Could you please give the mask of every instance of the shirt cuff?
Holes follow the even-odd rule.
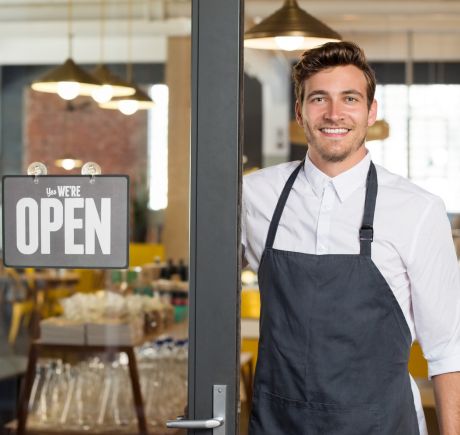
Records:
[[[430,380],[433,376],[442,374],[447,373],[456,372],[460,372],[460,355],[455,355],[457,356],[453,356],[441,359],[428,362],[428,376]]]

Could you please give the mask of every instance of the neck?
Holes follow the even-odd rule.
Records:
[[[312,163],[322,172],[331,178],[333,178],[350,169],[360,162],[367,155],[367,150],[364,145],[355,152],[342,161],[337,162],[325,160],[311,149],[308,150],[308,155]]]

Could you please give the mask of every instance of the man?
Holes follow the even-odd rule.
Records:
[[[306,52],[295,66],[293,75],[296,88],[296,118],[305,133],[309,149],[304,161],[282,164],[245,176],[243,192],[243,242],[246,259],[254,270],[258,270],[262,304],[259,351],[250,428],[250,435],[290,434],[295,435],[427,435],[419,391],[408,373],[407,366],[411,343],[417,338],[429,363],[429,373],[434,382],[439,420],[443,435],[460,435],[460,276],[443,201],[402,178],[374,165],[365,144],[367,129],[376,120],[375,78],[360,47],[348,42],[329,43]]]

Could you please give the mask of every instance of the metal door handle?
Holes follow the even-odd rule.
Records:
[[[171,428],[194,429],[213,429],[222,426],[224,423],[224,419],[219,417],[219,418],[210,419],[206,420],[188,420],[182,419],[172,420],[168,420],[166,424],[167,428]]]
[[[227,435],[226,432],[225,420],[226,416],[226,385],[213,385],[213,418],[204,420],[188,420],[183,417],[179,417],[175,420],[168,420],[166,424],[167,428],[192,429],[212,429],[212,435]]]

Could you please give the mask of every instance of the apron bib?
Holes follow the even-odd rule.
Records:
[[[291,174],[278,201],[270,226],[258,273],[261,299],[259,354],[256,370],[253,403],[249,429],[249,435],[420,435],[407,366],[411,344],[411,335],[402,311],[389,286],[371,259],[371,245],[373,238],[373,222],[377,192],[377,176],[375,166],[371,163],[367,178],[365,206],[360,236],[360,255],[345,254],[317,255],[273,249],[273,245],[281,215],[296,177],[303,166],[303,161]]]

